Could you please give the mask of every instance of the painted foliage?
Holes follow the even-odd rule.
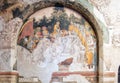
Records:
[[[71,9],[65,8],[61,6],[62,7],[51,7],[43,9],[35,13],[29,17],[29,18],[24,24],[21,29],[19,33],[18,42],[17,42],[25,51],[23,52],[27,52],[26,56],[19,56],[22,54],[18,54],[18,71],[20,72],[20,75],[28,77],[37,76],[42,83],[46,83],[55,82],[69,82],[73,83],[73,81],[76,83],[81,83],[79,82],[86,83],[92,83],[92,81],[91,80],[87,80],[84,75],[81,75],[81,72],[86,71],[91,71],[95,72],[97,69],[97,54],[96,49],[97,51],[96,44],[97,42],[95,34],[88,22],[79,14]],[[25,71],[24,65],[30,65],[31,70]],[[22,52],[24,51],[20,49],[18,53]],[[34,68],[39,69],[35,71]],[[35,72],[39,73],[40,74],[35,74]],[[26,63],[28,59],[29,63]],[[33,65],[35,66],[33,68],[32,64]],[[64,70],[64,73],[60,73],[63,72]],[[74,73],[69,73],[72,72]],[[72,79],[75,78],[77,79]]]

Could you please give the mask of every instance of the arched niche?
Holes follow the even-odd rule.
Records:
[[[102,34],[99,26],[96,20],[92,14],[83,6],[79,3],[67,1],[63,1],[59,0],[57,1],[53,1],[55,2],[49,1],[42,1],[31,5],[27,7],[27,10],[31,10],[28,12],[27,13],[25,9],[22,15],[23,15],[24,18],[22,19],[25,21],[19,32],[18,37],[18,44],[21,45],[19,42],[20,42],[23,37],[25,37],[25,33],[23,32],[25,28],[26,27],[30,27],[31,30],[28,30],[29,36],[30,36],[32,32],[38,29],[40,29],[35,26],[37,28],[31,29],[33,27],[31,27],[34,23],[32,22],[37,20],[32,18],[35,17],[39,16],[38,15],[34,15],[40,11],[42,11],[47,14],[48,13],[52,14],[49,11],[45,12],[44,11],[45,10],[47,10],[47,8],[52,11],[55,12],[52,10],[48,8],[56,9],[54,8],[61,8],[58,10],[57,11],[61,10],[65,13],[64,15],[68,14],[69,13],[64,12],[62,9],[68,10],[70,12],[74,12],[78,15],[79,19],[82,18],[85,20],[86,24],[84,27],[90,27],[90,30],[91,28],[93,33],[94,33],[96,41],[96,51],[97,55],[96,62],[96,68],[95,72],[92,72],[92,74],[89,70],[88,72],[84,71],[76,72],[75,70],[75,73],[71,73],[72,71],[64,73],[62,73],[63,75],[66,74],[70,75],[68,74],[75,75],[73,74],[85,75],[89,75],[93,74],[97,76],[95,76],[96,83],[102,81],[100,80],[99,79],[99,73],[102,72],[102,64],[99,63],[100,57],[101,59],[103,55],[102,48]],[[70,28],[71,23],[75,24],[72,22],[64,21],[67,22],[69,23],[66,25],[67,27],[68,28],[62,28],[61,26],[60,30],[67,31],[65,30],[70,30],[76,33],[76,34],[81,42],[81,43],[85,50],[85,54],[84,55],[91,53],[91,51],[88,51],[89,47],[86,42],[88,41],[84,36],[82,31],[76,27]],[[37,53],[32,51],[34,51],[34,49],[31,49],[27,48],[27,46],[22,45],[22,47],[20,46],[18,46],[18,50],[17,52],[22,56],[24,52],[25,53],[27,53],[24,56],[28,62],[26,60],[26,63],[31,64],[30,59],[31,58],[33,58],[33,55]],[[59,26],[63,21],[57,20],[52,26],[53,28],[50,29],[54,30],[48,33],[56,33],[55,30],[58,29],[54,27],[58,24]],[[64,59],[64,61],[59,62],[58,65],[65,64],[69,64],[69,62],[73,61],[73,58],[69,57],[69,58]],[[25,71],[20,75],[24,74],[25,77],[30,76],[30,73],[28,73],[32,70],[22,70]],[[56,76],[62,75],[58,72],[54,73],[52,75]],[[44,23],[40,22],[40,27],[44,27],[42,28],[45,29],[47,28],[41,25]],[[37,71],[36,74],[34,74],[32,73],[31,77],[33,76],[37,76]],[[53,20],[49,17],[47,17],[48,20]],[[23,53],[19,53],[20,51],[21,49],[23,52]],[[45,20],[45,18],[41,18],[41,20]],[[18,57],[21,59],[25,59],[22,57]],[[19,72],[23,72],[21,70],[18,69]],[[92,65],[91,65],[87,68],[89,69]],[[27,75],[25,75],[24,72],[29,72],[25,74]],[[22,37],[22,31],[24,35]],[[35,46],[35,50],[37,47],[38,46]],[[38,42],[36,43],[39,43],[35,45],[37,45],[40,43]],[[80,77],[84,79],[86,78],[82,77]],[[70,20],[70,16],[67,17],[67,18],[69,17]],[[72,17],[76,17],[78,16],[74,16]],[[66,23],[63,25],[64,27]],[[56,77],[55,79],[52,80],[56,80]],[[85,24],[84,22],[83,26]],[[57,65],[56,69],[58,67]],[[94,80],[93,77],[92,80]],[[50,75],[52,74],[47,74]],[[40,32],[39,34],[41,34]],[[43,36],[42,34],[41,36]],[[44,66],[43,64],[42,66]],[[19,66],[18,68],[20,68]],[[40,78],[42,78],[41,76]],[[70,25],[68,26],[67,25]],[[32,53],[34,54],[31,54]],[[27,58],[28,57],[30,58]],[[33,61],[34,63],[34,60]],[[78,77],[79,79],[79,76]]]

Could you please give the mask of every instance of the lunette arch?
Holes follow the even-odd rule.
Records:
[[[67,0],[55,0],[57,1],[45,0],[47,1],[43,1],[37,2],[31,5],[27,5],[30,7],[28,9],[23,11],[22,15],[24,16],[23,20],[25,21],[27,18],[37,11],[43,9],[43,8],[52,7],[58,5],[63,5],[63,6],[71,9],[74,10],[84,17],[89,23],[92,27],[95,33],[97,40],[97,56],[98,54],[97,60],[98,62],[97,61],[98,67],[98,78],[99,83],[102,83],[102,80],[99,80],[101,78],[100,76],[102,72],[103,67],[102,64],[99,63],[100,62],[100,58],[104,57],[103,56],[103,48],[102,50],[103,43],[102,32],[100,28],[100,26],[97,21],[93,14],[86,8],[80,3],[77,3],[77,1],[75,2],[71,2]],[[19,36],[19,34],[16,35]],[[27,12],[28,11],[30,12]]]

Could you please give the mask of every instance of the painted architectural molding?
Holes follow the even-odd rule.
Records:
[[[119,14],[120,14],[119,9],[120,9],[119,4],[116,3],[117,0],[115,1],[115,0],[89,0],[90,3],[93,4],[93,6],[95,6],[99,11],[101,14],[103,14],[105,21],[106,21],[107,26],[115,26],[120,24],[120,22],[119,22]],[[114,6],[118,6],[118,7],[114,7]],[[116,4],[115,4],[116,3]]]

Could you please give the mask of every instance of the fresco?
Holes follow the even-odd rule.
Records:
[[[50,7],[48,8],[44,8],[30,16],[26,21],[22,27],[19,33],[18,42],[18,50],[17,65],[17,69],[20,75],[24,77],[38,77],[41,82],[44,83],[55,83],[53,82],[64,83],[68,82],[71,83],[95,83],[96,81],[97,61],[97,49],[96,45],[97,41],[95,34],[91,26],[90,25],[81,15],[74,11],[68,8],[60,7]],[[93,74],[95,78],[90,78]]]

